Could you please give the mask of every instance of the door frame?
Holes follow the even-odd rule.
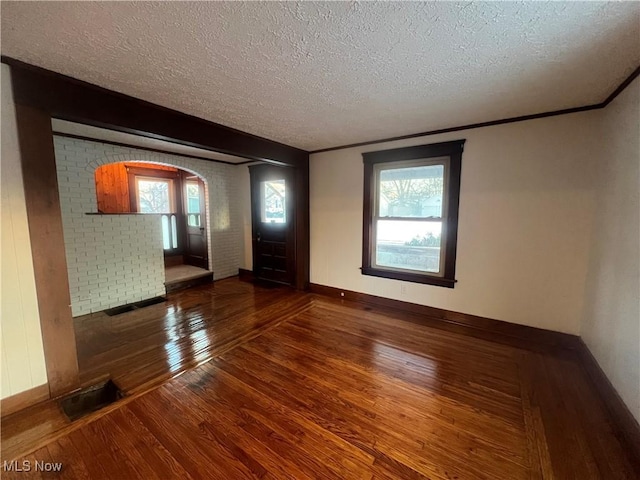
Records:
[[[254,278],[271,281],[277,283],[283,283],[294,286],[296,282],[297,267],[298,265],[296,248],[297,224],[296,212],[297,206],[294,201],[296,189],[295,171],[286,166],[263,164],[250,166],[251,223],[252,227],[252,253]],[[256,194],[259,183],[271,179],[281,179],[285,179],[285,211],[288,219],[286,223],[274,228],[283,230],[287,251],[286,269],[290,276],[290,281],[282,282],[272,279],[261,278],[257,268],[259,253],[256,247],[260,241],[261,210],[261,197]],[[284,174],[282,169],[287,169]]]
[[[181,170],[181,195],[184,230],[183,257],[185,264],[194,265],[209,270],[209,244],[208,237],[209,225],[207,219],[207,214],[209,214],[209,200],[206,194],[205,182],[203,178],[193,172],[193,174]],[[200,225],[197,227],[189,225],[189,218],[187,188],[188,183],[194,181],[198,184],[199,193]],[[194,234],[190,232],[190,229],[198,229],[199,233],[197,235],[202,237],[204,245],[204,252],[201,263],[198,266],[188,262],[194,262],[195,255],[191,255],[191,238]]]

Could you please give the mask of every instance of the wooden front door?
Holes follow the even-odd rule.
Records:
[[[250,167],[252,209],[252,221],[253,271],[256,278],[274,282],[293,285],[295,276],[295,237],[294,172],[292,168],[269,165],[259,165]]]
[[[208,269],[208,262],[205,205],[205,195],[204,182],[195,176],[190,176],[186,175],[183,179],[183,199],[184,218],[186,243],[184,251],[184,263],[196,266],[201,268]]]

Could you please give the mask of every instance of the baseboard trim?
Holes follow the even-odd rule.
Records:
[[[0,401],[0,415],[2,418],[41,402],[48,400],[50,397],[50,392],[48,383],[44,384],[5,398]]]
[[[580,348],[578,352],[580,361],[593,385],[600,395],[611,419],[611,426],[613,432],[628,453],[636,468],[640,471],[640,425],[600,366],[592,353],[582,339],[579,340]]]
[[[468,334],[522,348],[537,350],[578,350],[580,346],[580,340],[578,336],[513,323],[416,304],[318,284],[311,283],[309,288],[312,293],[335,298],[369,304],[413,314],[410,320],[436,327]]]
[[[239,268],[238,271],[239,278],[241,281],[252,282],[256,279],[252,270],[245,269],[243,268]]]
[[[612,431],[628,453],[630,459],[640,472],[640,425],[626,405],[582,339],[578,336],[471,315],[342,289],[312,283],[309,290],[315,294],[393,310],[407,314],[403,319],[438,328],[470,335],[518,347],[539,351],[559,353],[568,353],[572,359],[582,365],[595,388],[599,393],[611,420]]]

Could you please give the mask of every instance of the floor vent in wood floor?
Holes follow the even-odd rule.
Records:
[[[124,397],[123,393],[111,379],[106,381],[86,388],[70,396],[60,400],[60,405],[67,417],[72,421],[76,420],[88,414],[101,409]]]
[[[135,303],[123,305],[105,310],[104,311],[107,315],[112,316],[118,315],[127,312],[164,302],[166,301],[166,297],[155,297]]]

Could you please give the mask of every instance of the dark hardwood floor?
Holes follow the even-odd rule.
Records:
[[[53,427],[54,406],[3,419],[3,459],[38,461],[63,463],[62,473],[3,472],[3,478],[235,478],[354,479],[376,478],[483,479],[598,479],[639,478],[637,467],[613,434],[604,404],[574,354],[545,353],[410,322],[407,315],[286,289],[266,289],[232,279],[172,295],[168,303],[113,317],[92,316],[77,320],[81,374],[85,382],[109,374],[130,396],[102,411],[73,423]],[[25,437],[24,428],[29,419],[40,427]],[[191,369],[174,378],[168,378],[185,369]]]
[[[251,284],[234,278],[170,294],[167,302],[111,317],[102,312],[75,318],[75,326],[81,382],[86,385],[108,375],[128,394],[143,390],[211,358],[277,325],[310,304],[309,296],[283,288],[256,288]]]

